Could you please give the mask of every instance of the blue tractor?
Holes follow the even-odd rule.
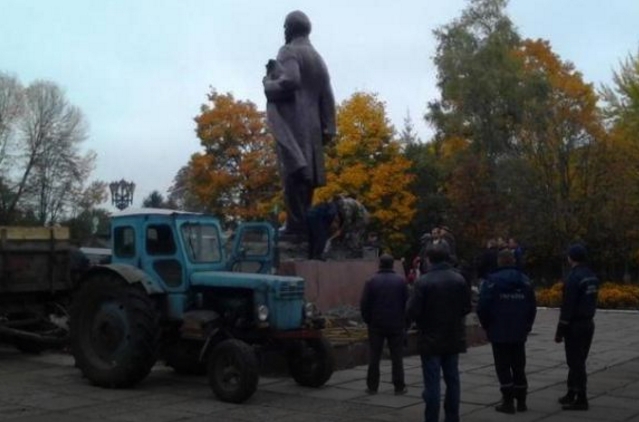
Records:
[[[163,210],[143,209],[122,212],[111,218],[112,258],[110,263],[94,266],[84,276],[70,311],[71,347],[77,365],[89,382],[102,387],[117,388],[133,386],[147,376],[158,359],[162,359],[179,373],[206,373],[215,396],[224,401],[238,403],[247,400],[257,389],[259,373],[258,355],[261,351],[276,350],[285,354],[290,374],[299,385],[317,387],[326,383],[332,374],[334,361],[330,344],[322,335],[323,321],[313,304],[304,300],[305,284],[301,277],[275,275],[276,233],[269,223],[245,223],[240,225],[229,240],[225,238],[218,220],[210,215]]]

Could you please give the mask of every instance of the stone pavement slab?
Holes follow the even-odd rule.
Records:
[[[390,379],[390,362],[382,361],[380,392],[370,397],[365,392],[366,365],[336,372],[326,386],[316,389],[299,387],[290,378],[262,377],[256,393],[248,402],[240,405],[222,403],[213,397],[205,378],[179,376],[161,365],[156,366],[150,376],[135,389],[109,390],[91,386],[74,367],[72,358],[68,355],[51,353],[35,356],[23,355],[10,348],[0,347],[0,421],[23,422],[89,422],[102,421],[135,422],[195,422],[216,420],[234,422],[278,421],[291,422],[372,422],[423,421],[424,406],[421,397],[422,383],[420,358],[415,356],[404,359],[408,394],[395,397]],[[461,412],[463,421],[556,421],[560,422],[593,421],[639,421],[639,329],[639,312],[599,312],[596,318],[596,330],[588,366],[591,409],[587,412],[563,412],[555,400],[564,393],[567,370],[563,347],[553,342],[558,314],[556,310],[539,309],[536,323],[528,342],[529,411],[515,416],[498,414],[492,407],[500,398],[489,345],[472,348],[460,358],[462,393]]]

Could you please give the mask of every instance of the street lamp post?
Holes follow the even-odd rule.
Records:
[[[119,181],[110,182],[109,187],[111,192],[112,202],[113,205],[120,210],[122,210],[126,208],[132,204],[135,185],[133,182],[128,182],[123,179]]]

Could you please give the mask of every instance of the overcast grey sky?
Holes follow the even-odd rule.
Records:
[[[261,80],[267,59],[274,57],[283,40],[282,22],[287,13],[298,8],[308,14],[313,24],[312,41],[327,63],[338,102],[359,90],[375,92],[386,102],[389,116],[398,130],[408,111],[422,139],[427,141],[433,131],[421,120],[427,103],[438,96],[432,59],[436,45],[431,31],[458,16],[466,4],[465,0],[315,0],[248,1],[244,0],[107,0],[96,2],[84,0],[0,0],[0,70],[16,75],[25,86],[36,79],[52,80],[65,89],[69,101],[83,109],[91,128],[86,147],[97,152],[98,158],[93,178],[108,181],[124,178],[136,182],[135,206],[155,188],[165,194],[176,173],[199,148],[193,120],[211,87],[254,102],[264,108]],[[572,61],[588,83],[608,83],[622,58],[639,50],[639,0],[511,0],[507,11],[523,37],[547,39],[562,59]]]

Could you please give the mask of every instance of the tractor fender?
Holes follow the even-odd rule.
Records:
[[[96,265],[84,274],[82,281],[87,280],[93,276],[100,274],[116,274],[125,281],[130,284],[140,283],[145,290],[149,295],[166,293],[148,274],[134,266],[126,264],[105,264],[103,265]]]
[[[206,357],[214,347],[222,341],[227,339],[234,338],[227,331],[221,327],[215,327],[210,331],[206,340],[200,352],[199,359],[201,362],[205,361]]]

